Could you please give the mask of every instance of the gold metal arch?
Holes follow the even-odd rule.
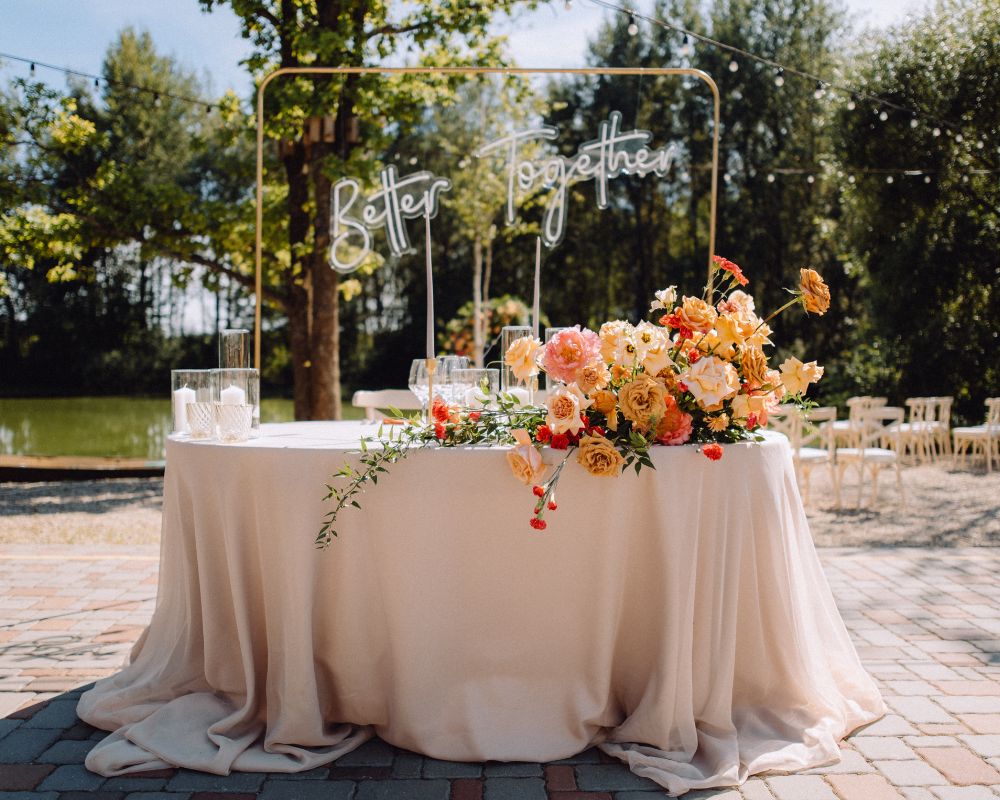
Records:
[[[708,283],[712,278],[712,259],[715,245],[720,124],[720,96],[718,88],[711,76],[700,70],[688,68],[545,68],[469,67],[288,67],[277,69],[263,78],[257,89],[256,137],[256,210],[255,233],[255,314],[254,367],[260,370],[261,332],[263,186],[263,153],[264,137],[263,122],[265,89],[275,78],[285,75],[378,74],[473,74],[540,75],[564,74],[571,75],[634,75],[638,76],[683,75],[698,78],[710,87],[713,97],[713,129],[708,266]]]

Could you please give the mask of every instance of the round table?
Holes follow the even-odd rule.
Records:
[[[567,757],[595,744],[673,792],[739,783],[756,772],[813,767],[839,759],[838,739],[884,714],[884,702],[857,657],[834,602],[809,534],[785,438],[771,434],[762,442],[725,445],[723,459],[711,463],[693,445],[651,449],[655,469],[608,478],[591,477],[570,458],[544,533],[528,527],[535,497],[511,475],[502,447],[415,449],[361,497],[362,510],[348,509],[338,522],[339,537],[324,551],[313,544],[328,506],[321,502],[331,473],[358,457],[359,440],[377,427],[360,423],[314,422],[262,426],[261,438],[237,445],[170,440],[167,450],[159,595],[154,616],[125,670],[98,683],[78,704],[81,719],[114,732],[89,753],[87,767],[106,776],[175,765],[224,775],[233,770],[295,772],[333,761],[375,734],[400,747],[448,760],[548,761]]]

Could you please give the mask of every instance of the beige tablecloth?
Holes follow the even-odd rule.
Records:
[[[326,552],[312,545],[325,509],[320,501],[329,475],[341,466],[363,429],[358,423],[296,423],[264,427],[261,440],[231,446],[173,441],[168,444],[159,598],[151,625],[133,652],[132,664],[82,696],[78,715],[89,723],[115,732],[91,751],[86,766],[104,776],[174,765],[222,774],[233,770],[295,772],[333,761],[375,733],[393,744],[442,759],[547,761],[567,757],[595,743],[671,791],[736,784],[755,772],[813,767],[839,759],[837,740],[885,712],[878,691],[860,664],[834,603],[810,537],[784,439],[726,446],[723,460],[711,463],[693,447],[655,447],[656,471],[594,479],[570,461],[544,534],[528,527],[534,497],[511,476],[502,449],[428,449],[414,452],[362,498],[363,510],[343,513],[340,536]]]

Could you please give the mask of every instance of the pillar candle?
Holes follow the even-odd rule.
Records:
[[[536,339],[539,337],[540,327],[540,271],[541,249],[541,238],[536,236],[535,272],[534,275],[534,288],[533,311],[532,317],[533,323],[533,334]]]
[[[246,398],[245,392],[240,388],[234,385],[231,385],[220,392],[220,400],[223,405],[244,405]]]
[[[187,418],[186,404],[196,401],[196,392],[192,389],[185,386],[174,391],[173,396],[174,431],[178,433],[186,433],[190,430]]]

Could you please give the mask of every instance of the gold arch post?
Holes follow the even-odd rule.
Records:
[[[254,367],[260,370],[261,332],[263,188],[263,149],[264,141],[263,122],[265,89],[275,79],[284,75],[392,74],[467,74],[540,75],[564,74],[571,75],[634,75],[638,76],[683,75],[696,77],[708,85],[713,95],[713,132],[708,265],[708,285],[711,290],[716,223],[720,116],[720,96],[718,88],[711,76],[703,71],[689,68],[550,68],[462,67],[287,67],[272,71],[259,83],[257,94],[256,137],[256,210],[255,233],[255,314]]]

